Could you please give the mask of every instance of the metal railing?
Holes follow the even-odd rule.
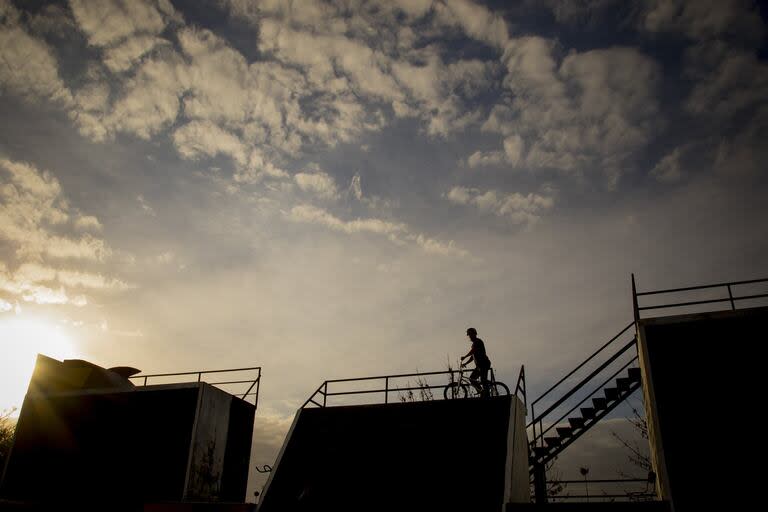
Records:
[[[768,283],[768,278],[739,281],[735,281],[705,285],[679,288],[637,292],[634,274],[632,274],[632,282],[633,304],[635,321],[641,320],[641,311],[704,305],[708,304],[729,303],[731,310],[737,310],[737,301],[753,300],[764,298],[768,298],[768,292],[764,293],[741,295],[734,295],[734,288],[761,283]],[[712,290],[724,287],[727,292],[727,298],[725,296],[713,299],[697,300],[692,300],[662,304],[656,304],[643,306],[639,306],[637,297],[666,294],[689,292],[701,290]]]
[[[537,415],[535,411],[536,405],[551,394],[564,383],[611,346],[635,324],[631,322],[617,334],[593,353],[580,364],[531,403],[531,420],[527,427],[532,430],[531,447],[544,446],[544,435],[589,398],[601,390],[610,379],[596,388],[557,420],[552,422],[548,428],[544,429],[544,419],[557,410],[570,398],[587,385],[631,348],[636,345],[635,337],[602,363],[541,413]],[[623,366],[610,377],[613,378],[635,361],[637,356]]]
[[[601,501],[653,501],[658,499],[655,489],[655,480],[636,478],[622,478],[618,479],[561,480],[548,480],[546,484],[562,485],[566,488],[570,485],[583,486],[584,494],[568,494],[561,491],[557,494],[550,494],[547,499],[551,502],[574,500]],[[645,484],[645,488],[635,490],[625,489],[621,492],[614,490],[606,493],[606,485],[610,490],[610,487],[627,484],[640,487],[640,484]],[[590,486],[597,486],[596,492],[590,492]]]
[[[391,403],[391,393],[400,393],[399,401],[407,401],[406,397],[401,394],[416,391],[421,393],[423,399],[429,400],[434,398],[433,389],[444,389],[457,381],[457,375],[463,371],[450,369],[445,371],[423,372],[366,377],[326,380],[317,389],[304,403],[301,408],[313,405],[319,407],[329,407],[328,401],[330,397],[344,397],[358,395],[383,395],[383,404]],[[514,394],[520,397],[525,404],[525,379],[524,368],[521,369]],[[354,383],[375,383],[378,380],[380,384],[368,389],[356,389],[339,391],[328,388],[333,387],[345,389]],[[449,381],[438,384],[429,382],[437,376],[447,376]],[[493,369],[490,369],[490,383],[496,382]],[[412,386],[411,381],[415,377],[417,384]],[[378,401],[371,403],[382,403]]]
[[[132,380],[142,380],[140,386],[145,386],[157,384],[166,384],[196,382],[204,382],[211,385],[219,387],[223,390],[246,401],[253,400],[254,406],[258,407],[258,399],[261,375],[261,367],[246,367],[244,368],[182,372],[144,375],[140,374],[129,377]],[[239,379],[233,376],[234,380],[229,380],[210,382],[203,380],[203,375],[228,373],[230,374],[247,372],[251,374],[250,378]],[[175,377],[183,377],[186,376],[196,376],[195,380],[179,379],[175,379]],[[221,386],[233,386],[236,385],[240,387],[240,392],[239,390]],[[150,382],[150,379],[156,380],[162,380],[162,382]],[[242,389],[246,390],[241,393]]]

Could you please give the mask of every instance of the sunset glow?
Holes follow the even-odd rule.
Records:
[[[0,317],[0,346],[3,359],[3,371],[0,375],[0,411],[12,407],[20,407],[33,370],[37,354],[42,354],[59,360],[75,358],[77,353],[73,340],[65,328],[43,319],[20,316],[13,317]]]

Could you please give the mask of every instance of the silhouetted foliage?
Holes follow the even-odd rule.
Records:
[[[652,470],[652,466],[649,454],[640,445],[636,439],[631,441],[626,439],[616,432],[612,430],[611,435],[621,443],[629,451],[628,458],[629,462],[635,467],[642,470],[645,475]],[[645,417],[639,413],[638,408],[634,404],[630,404],[632,409],[632,416],[626,418],[629,421],[635,431],[643,441],[647,442],[649,438],[647,421]],[[622,471],[618,471],[621,476],[627,478],[632,478]]]
[[[562,475],[560,470],[554,465],[558,457],[555,457],[545,464],[545,473],[548,477],[546,491],[548,498],[555,498],[563,493],[569,484],[562,482]]]
[[[0,413],[0,471],[1,473],[12,444],[15,431],[16,424],[10,417],[16,409],[14,408],[9,410],[5,410]]]
[[[417,377],[415,386],[411,386],[410,381],[407,382],[406,387],[409,388],[416,387],[417,389],[415,394],[413,389],[408,389],[404,391],[398,391],[400,402],[410,402],[434,400],[434,396],[432,390],[424,377]]]
[[[636,491],[625,490],[626,495],[633,501],[642,501],[654,499],[650,495],[653,491],[655,487],[655,475],[649,453],[642,447],[637,439],[628,440],[613,430],[610,434],[625,447],[628,452],[627,458],[632,466],[640,470],[642,476],[632,475],[620,470],[617,472],[621,478],[647,478],[647,482],[645,490],[640,492]],[[628,400],[632,411],[632,415],[626,418],[632,426],[634,431],[643,442],[647,443],[649,439],[648,426],[647,421],[644,415],[640,414],[639,407]]]

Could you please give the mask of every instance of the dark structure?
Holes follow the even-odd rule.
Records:
[[[443,400],[352,406],[305,408],[299,410],[268,482],[258,510],[263,512],[305,510],[422,510],[498,512],[507,501],[528,502],[527,452],[524,428],[524,405],[515,395],[483,399]]]
[[[738,416],[755,405],[760,360],[753,355],[755,344],[766,339],[768,328],[768,278],[681,288],[638,292],[632,278],[633,321],[540,396],[531,402],[531,420],[528,426],[531,451],[531,472],[536,504],[507,506],[509,511],[546,508],[548,500],[564,510],[671,510],[684,512],[710,509],[719,505],[734,508],[745,495],[749,480],[745,478],[750,461],[764,452],[763,448],[734,444],[731,440],[740,427]],[[653,470],[647,478],[601,481],[625,486],[639,483],[652,491],[603,493],[592,497],[593,503],[568,503],[570,497],[582,501],[589,496],[548,496],[545,466],[641,387],[643,391]],[[605,500],[640,500],[632,503],[594,503],[595,498]]]
[[[734,421],[734,414],[754,408],[758,378],[765,370],[761,361],[753,355],[755,344],[768,339],[768,307],[643,319],[638,324],[639,346],[652,460],[657,471],[659,498],[672,502],[675,511],[703,510],[709,508],[714,500],[734,504],[746,489],[748,472],[755,459],[761,460],[766,450],[759,445],[752,447],[732,442],[738,435],[739,423]],[[705,385],[698,388],[693,384],[703,381]]]
[[[135,372],[125,368],[108,370],[83,361],[58,361],[38,355],[38,362],[19,417],[14,444],[2,478],[0,493],[3,499],[33,504],[110,503],[109,508],[132,507],[154,502],[245,502],[255,405],[204,382],[134,386],[125,376]]]

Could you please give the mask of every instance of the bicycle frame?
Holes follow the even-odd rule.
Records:
[[[466,366],[459,366],[458,374],[459,374],[458,380],[454,381],[457,385],[466,387],[467,391],[467,397],[473,397],[481,395],[474,383],[467,374],[468,371],[470,375],[472,370],[468,370]],[[494,388],[494,384],[496,384],[495,375],[492,366],[489,370],[489,377],[487,381],[487,390],[490,394]],[[481,382],[478,386],[482,386]]]

